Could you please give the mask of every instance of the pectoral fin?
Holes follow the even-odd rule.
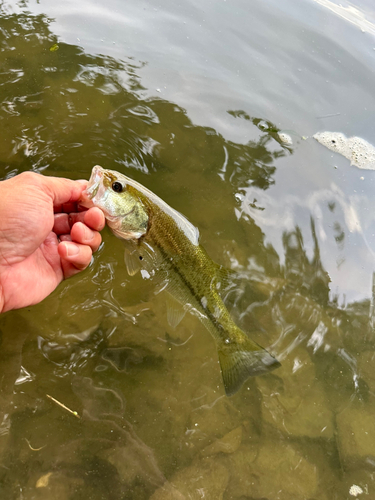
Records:
[[[226,395],[230,396],[236,393],[242,385],[249,377],[261,375],[281,366],[279,362],[264,349],[249,339],[239,344],[233,342],[229,344],[222,344],[219,349],[218,353]]]
[[[136,274],[141,268],[141,261],[139,257],[139,253],[134,249],[131,249],[126,246],[125,247],[124,260],[129,275],[132,276]]]

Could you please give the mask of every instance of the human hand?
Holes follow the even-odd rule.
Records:
[[[77,204],[87,183],[79,181],[45,176],[30,172],[25,172],[10,179],[0,182],[0,312],[21,308],[38,303],[50,294],[63,279],[74,275],[87,267],[91,260],[93,251],[97,250],[101,242],[100,230],[105,227],[105,219],[101,209],[93,208],[83,212],[77,212]]]

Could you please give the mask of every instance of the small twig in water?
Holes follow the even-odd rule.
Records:
[[[318,119],[321,119],[333,117],[340,116],[341,114],[339,111],[338,113],[334,113],[320,116],[315,117]]]
[[[67,411],[73,415],[77,418],[79,419],[81,418],[77,412],[70,409],[62,403],[57,400],[48,394],[45,395],[59,406]]]
[[[45,447],[47,446],[45,445],[39,448],[33,448],[30,443],[28,439],[26,438],[24,438],[27,443],[29,447],[32,451],[39,451],[43,449]]]

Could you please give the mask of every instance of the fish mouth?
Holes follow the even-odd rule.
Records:
[[[86,196],[90,200],[92,200],[98,192],[100,185],[104,175],[104,169],[98,165],[97,165],[93,167],[91,175],[89,181],[89,183],[85,191]]]
[[[104,169],[98,165],[93,167],[90,178],[87,185],[86,189],[82,192],[80,201],[80,205],[88,209],[94,207],[95,197],[98,193],[101,185],[104,174]]]

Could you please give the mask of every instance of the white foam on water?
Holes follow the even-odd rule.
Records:
[[[318,132],[312,137],[329,149],[340,154],[350,160],[351,165],[357,166],[358,168],[371,170],[375,170],[375,147],[364,139],[357,137],[352,137],[348,138],[343,134],[339,132],[331,132],[328,131],[324,132]]]
[[[284,132],[278,132],[277,134],[281,142],[287,145],[292,145],[293,143],[292,137],[288,134]]]
[[[359,486],[354,484],[350,487],[349,492],[349,494],[352,496],[356,497],[361,494],[363,493],[363,489]]]

